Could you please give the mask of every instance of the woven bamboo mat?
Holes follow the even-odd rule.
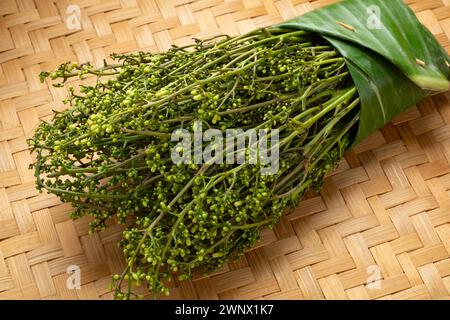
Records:
[[[280,22],[333,2],[327,0],[0,0],[0,299],[109,299],[113,296],[108,288],[110,275],[123,269],[124,261],[116,244],[121,235],[121,228],[116,226],[98,234],[88,235],[88,218],[72,221],[67,218],[71,208],[50,195],[40,194],[35,190],[33,172],[27,168],[32,159],[25,143],[40,119],[47,118],[53,109],[62,108],[61,101],[65,92],[39,83],[38,74],[68,60],[100,64],[110,53],[143,50],[158,51],[190,42],[193,36],[200,38],[223,33],[234,35]],[[321,194],[311,194],[273,230],[265,230],[260,244],[238,261],[232,262],[210,277],[197,276],[193,281],[174,283],[170,299],[434,299],[450,298],[450,93],[424,100],[348,153],[338,170],[328,177]],[[408,0],[407,2],[446,49],[450,51],[450,0]],[[81,289],[67,288],[68,268],[72,264],[80,268]],[[80,8],[81,30],[73,28],[77,21],[76,8]]]

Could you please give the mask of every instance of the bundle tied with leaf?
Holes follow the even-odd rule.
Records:
[[[128,264],[122,273],[112,276],[116,299],[134,298],[134,286],[145,283],[153,294],[169,294],[167,283],[174,277],[182,280],[191,278],[194,268],[201,267],[207,272],[222,266],[231,257],[237,257],[257,242],[263,228],[274,226],[285,212],[296,205],[308,189],[320,189],[324,175],[337,166],[345,151],[404,110],[426,96],[449,89],[449,57],[432,36],[417,20],[412,11],[399,0],[390,1],[388,8],[383,0],[348,0],[310,13],[282,24],[235,37],[219,36],[157,54],[141,52],[113,56],[115,63],[96,68],[89,64],[65,63],[52,73],[41,73],[42,79],[61,80],[53,85],[62,86],[68,79],[93,75],[98,79],[94,85],[81,87],[79,92],[69,87],[68,108],[55,114],[51,122],[42,122],[29,142],[36,157],[34,165],[38,189],[53,193],[74,207],[73,218],[91,215],[91,231],[103,230],[111,219],[127,224],[120,244]],[[249,138],[243,149],[225,149],[232,161],[195,161],[194,157],[186,157],[184,162],[174,163],[172,154],[181,146],[173,133],[181,129],[191,135],[199,126],[225,135],[231,131],[238,131],[237,138],[247,129],[263,130],[269,143],[269,155],[276,151],[277,170],[267,175],[268,161],[235,161],[248,159],[256,146]],[[367,9],[371,5],[381,9],[378,28],[367,28]],[[198,148],[211,151],[218,142],[206,139]]]

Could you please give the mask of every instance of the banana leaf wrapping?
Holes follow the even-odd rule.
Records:
[[[346,60],[350,72],[361,99],[361,112],[358,132],[353,144],[361,142],[367,136],[383,126],[403,111],[428,96],[436,93],[449,90],[449,56],[429,31],[420,23],[411,9],[400,0],[347,0],[306,14],[276,26],[275,28],[297,29],[314,32],[322,36],[332,44]]]

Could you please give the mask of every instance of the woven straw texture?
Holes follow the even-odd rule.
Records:
[[[168,49],[172,44],[181,45],[191,42],[193,36],[203,38],[223,33],[235,35],[289,19],[333,2],[326,0],[0,0],[0,299],[112,299],[108,285],[111,274],[122,271],[125,262],[117,245],[122,230],[118,225],[98,234],[88,235],[88,218],[73,221],[68,218],[71,208],[52,195],[40,194],[35,190],[33,172],[27,168],[32,159],[25,143],[40,119],[47,119],[54,109],[61,109],[65,91],[39,83],[38,74],[68,60],[100,64],[110,53],[140,50],[160,51]],[[238,261],[228,263],[223,269],[208,277],[198,275],[191,281],[173,283],[170,299],[434,299],[450,298],[450,93],[428,99],[413,107],[348,153],[339,168],[327,178],[321,194],[310,193],[294,212],[286,216],[274,230],[266,230],[259,245]],[[450,51],[450,0],[407,0],[410,6],[446,49]],[[67,269],[71,264],[81,267],[81,289],[67,289]],[[71,18],[70,4],[80,7],[81,30],[68,29],[66,21]]]

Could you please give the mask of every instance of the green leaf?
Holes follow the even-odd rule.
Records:
[[[449,69],[446,63],[449,59],[434,37],[418,20],[410,8],[404,4],[402,0],[347,0],[309,13],[287,22],[278,25],[278,27],[308,30],[322,35],[347,41],[376,52],[395,65],[409,78],[421,88],[439,91],[445,91],[449,89]],[[373,26],[369,28],[371,20],[375,17],[372,12],[372,8],[378,8],[380,25],[379,29]]]
[[[383,126],[407,108],[417,103],[428,95],[428,92],[423,90],[410,80],[397,68],[392,64],[386,60],[382,59],[375,53],[352,44],[346,43],[340,40],[330,38],[329,41],[346,59],[348,67],[361,99],[362,107],[358,131],[353,146],[360,142],[366,137]]]
[[[348,0],[322,8],[276,26],[278,28],[306,30],[319,34],[329,41],[344,57],[361,99],[361,112],[358,132],[354,144],[359,142],[371,133],[387,123],[400,113],[430,94],[449,89],[450,68],[447,64],[450,60],[449,56],[432,35],[417,19],[411,9],[400,0]]]

